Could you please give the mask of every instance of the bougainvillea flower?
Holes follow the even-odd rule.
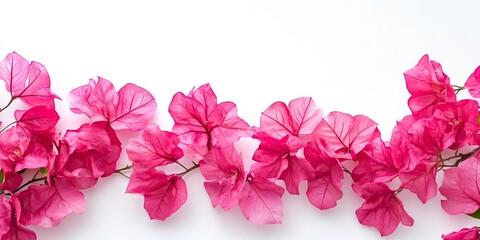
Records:
[[[394,165],[398,170],[405,171],[413,171],[420,162],[435,162],[438,158],[439,152],[451,146],[455,141],[455,137],[449,127],[448,123],[442,120],[433,118],[433,117],[416,120],[411,116],[406,116],[402,121],[398,122],[392,132],[392,135],[390,140],[391,154]]]
[[[360,223],[367,226],[374,227],[378,230],[382,237],[393,233],[398,226],[400,222],[406,226],[412,226],[414,222],[413,218],[406,213],[403,207],[403,203],[389,187],[382,183],[368,183],[361,185],[353,185],[353,188],[356,194],[365,199],[365,201],[360,208],[355,211],[355,212]]]
[[[46,106],[51,108],[54,107],[54,98],[60,98],[50,91],[50,78],[44,66],[37,62],[30,62],[15,52],[13,52],[0,62],[0,80],[4,80],[7,91],[11,93],[12,99],[18,98],[30,106]]]
[[[34,133],[48,133],[55,132],[55,127],[60,118],[57,112],[52,108],[48,108],[44,106],[37,106],[29,109],[25,111],[19,110],[15,111],[15,118],[18,126],[20,126]]]
[[[99,121],[106,121],[111,125],[114,130],[128,129],[134,131],[138,131],[144,129],[153,116],[157,106],[154,97],[146,90],[134,84],[129,83],[122,87],[117,93],[112,83],[103,78],[98,77],[98,81],[90,80],[89,84],[76,88],[69,93],[69,101],[71,111],[78,114],[82,113],[88,116],[92,122]]]
[[[331,151],[331,156],[344,159],[352,159],[357,154],[364,149],[364,147],[374,139],[381,136],[377,128],[377,124],[368,117],[361,115],[352,116],[352,115],[340,112],[332,112],[322,119],[322,121],[318,125],[314,132],[315,137],[319,137],[325,140],[326,143]]]
[[[459,164],[459,167],[450,168],[444,171],[444,177],[441,188],[439,188],[440,192],[446,199],[441,201],[442,208],[449,214],[462,214],[460,213],[470,214],[476,212],[480,207],[480,193],[477,186],[480,184],[480,159],[472,157]]]
[[[14,126],[0,133],[0,159],[11,162],[15,163],[22,158],[30,143],[31,138],[30,134],[23,129],[16,126]]]
[[[416,194],[419,199],[424,203],[436,196],[438,187],[436,180],[436,176],[438,164],[436,161],[427,160],[420,163],[412,170],[407,171],[402,169],[399,174],[399,178],[402,184],[402,188],[407,189]]]
[[[460,148],[466,145],[472,145],[477,131],[478,131],[479,105],[477,101],[473,100],[466,99],[457,102],[441,104],[437,106],[434,112],[434,116],[436,119],[440,119],[448,123],[448,125],[446,130],[452,134],[455,138],[455,143],[453,144],[456,148]]]
[[[470,95],[476,98],[480,98],[480,66],[475,69],[475,70],[470,76],[465,83],[465,88],[469,90]]]
[[[242,156],[235,149],[233,145],[226,145],[213,148],[205,157],[204,159],[199,162],[201,172],[207,181],[204,184],[206,190],[211,200],[213,207],[220,205],[224,210],[228,210],[237,205],[240,197],[240,193],[245,184],[246,176],[243,165]]]
[[[187,196],[187,191],[185,182],[179,175],[167,175],[161,171],[152,170],[150,171],[141,173],[133,172],[130,179],[126,192],[140,194],[144,196],[144,207],[151,219],[165,220],[175,212],[186,202]]]
[[[253,158],[256,162],[252,165],[251,170],[257,176],[269,178],[281,179],[285,182],[286,188],[289,193],[299,195],[299,190],[298,190],[300,182],[313,177],[313,170],[311,165],[308,161],[301,157],[296,156],[297,151],[305,146],[305,143],[295,136],[287,135],[280,139],[273,138],[264,132],[258,132],[252,137],[260,140],[261,142],[258,148],[254,153]]]
[[[106,177],[114,173],[116,168],[116,164],[119,158],[121,151],[121,143],[117,137],[115,132],[110,126],[106,132],[107,122],[96,122],[92,124],[83,124],[79,129],[67,131],[60,146],[62,150],[57,158],[56,164],[50,173],[53,174],[54,169],[57,175],[70,179],[73,184],[78,188],[88,188],[94,185],[99,177]]]
[[[192,90],[187,96],[180,92],[175,94],[169,106],[169,112],[175,122],[172,131],[179,135],[182,143],[185,147],[185,155],[195,158],[200,159],[214,146],[232,143],[238,140],[242,137],[250,136],[251,132],[250,127],[247,122],[237,116],[237,108],[235,104],[231,102],[223,102],[218,105],[216,96],[208,83],[201,86],[197,89]]]
[[[289,135],[302,138],[302,139],[307,140],[309,135],[313,132],[315,128],[320,122],[322,120],[323,114],[311,97],[301,97],[293,100],[289,102],[288,106],[284,103],[279,101],[272,104],[264,111],[262,113],[260,120],[260,129],[268,129],[278,134],[279,139],[285,135]]]
[[[3,196],[0,203],[0,240],[36,240],[36,236],[34,232],[30,230],[23,227],[19,222],[20,217],[22,213],[20,203],[17,198],[13,195],[9,201],[6,197],[7,196]]]
[[[67,180],[57,179],[49,182],[50,185],[46,185],[42,186],[38,185],[30,185],[27,190],[22,191],[18,194],[18,198],[21,203],[23,212],[20,219],[20,222],[25,225],[34,225],[48,228],[59,225],[66,216],[72,213],[83,213],[86,207],[84,195]]]
[[[362,184],[370,182],[375,182],[384,183],[392,181],[396,177],[398,176],[398,169],[393,160],[391,156],[391,148],[384,143],[381,138],[376,138],[371,144],[367,145],[363,152],[355,156],[359,163],[353,170],[351,175],[353,180],[358,184]]]
[[[409,108],[410,108],[414,117],[420,118],[432,115],[434,110],[434,107],[440,103],[451,102],[456,102],[456,96],[452,86],[451,87],[449,77],[443,73],[441,65],[434,61],[430,60],[428,55],[424,55],[419,61],[416,66],[404,73],[407,88],[411,96],[408,101]]]
[[[7,161],[0,160],[0,189],[6,190],[9,191],[13,191],[17,189],[22,183],[23,179],[22,175],[13,170],[13,167],[5,167],[8,163],[5,162]]]
[[[478,227],[474,227],[470,228],[464,228],[459,231],[453,232],[446,235],[442,235],[442,239],[447,240],[476,240],[480,239],[480,236]]]
[[[443,150],[452,145],[455,141],[454,136],[451,131],[448,131],[448,123],[442,120],[433,118],[433,117],[416,120],[413,117],[409,116],[404,118],[401,122],[398,122],[392,133],[391,141],[390,141],[393,166],[398,170],[399,177],[403,188],[410,190],[424,203],[435,196],[437,192],[436,174],[438,163],[438,154]]]
[[[424,152],[421,148],[421,146],[417,146],[411,143],[409,132],[409,128],[415,121],[414,117],[410,115],[405,117],[401,121],[397,122],[396,126],[393,128],[391,137],[389,142],[391,155],[394,166],[399,170],[405,170],[407,171],[412,170],[424,159],[430,159],[432,155]]]
[[[247,220],[255,224],[278,224],[282,223],[283,215],[283,204],[281,199],[285,190],[268,179],[261,177],[255,177],[250,174],[247,177],[247,181],[241,192],[239,202],[240,209]]]
[[[174,133],[160,130],[159,125],[149,125],[140,136],[130,139],[126,149],[129,158],[133,163],[134,170],[140,172],[144,172],[159,166],[167,165],[175,162],[183,157],[183,152],[179,146],[178,148],[179,140],[178,136]]]
[[[313,166],[314,176],[308,180],[307,196],[309,201],[316,207],[323,210],[335,207],[338,200],[342,198],[343,194],[342,189],[342,184],[344,177],[342,168],[339,161],[335,158],[332,157],[327,154],[328,150],[326,150],[326,144],[322,139],[318,138],[314,141],[308,142],[308,143],[304,150],[305,157],[310,163]]]

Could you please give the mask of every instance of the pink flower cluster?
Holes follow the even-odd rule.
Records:
[[[0,240],[36,240],[36,234],[25,226],[38,226],[48,228],[59,225],[66,216],[72,213],[81,213],[85,211],[85,198],[81,190],[94,186],[99,178],[109,176],[116,172],[116,165],[122,149],[115,130],[126,129],[137,131],[145,128],[157,107],[152,95],[145,90],[133,84],[127,84],[117,93],[112,84],[105,79],[99,78],[98,82],[91,80],[89,85],[79,87],[70,93],[72,111],[78,113],[82,112],[90,117],[91,122],[81,125],[77,130],[67,130],[63,135],[55,129],[60,117],[55,110],[54,98],[60,98],[50,91],[50,78],[44,66],[37,62],[30,62],[18,54],[13,52],[0,62],[0,80],[5,81],[5,86],[11,97],[9,102],[0,111],[5,110],[15,100],[22,100],[27,106],[27,110],[16,110],[14,114],[16,121],[5,126],[0,132]]]
[[[145,196],[145,208],[152,219],[164,220],[180,208],[186,202],[187,192],[183,175],[199,168],[205,179],[204,185],[213,207],[221,206],[226,211],[238,205],[246,218],[256,224],[281,224],[283,215],[282,197],[285,189],[291,194],[298,195],[300,182],[307,181],[306,195],[311,204],[322,210],[335,207],[339,199],[343,196],[342,183],[346,173],[352,177],[354,192],[365,201],[355,212],[361,224],[376,228],[382,236],[392,234],[400,223],[407,226],[413,225],[414,220],[405,210],[399,195],[403,190],[411,191],[424,203],[436,196],[438,189],[445,198],[441,203],[446,212],[453,214],[472,214],[480,208],[480,196],[477,188],[480,172],[478,152],[480,144],[478,102],[472,99],[456,100],[456,93],[467,88],[474,97],[480,97],[480,68],[475,71],[463,87],[452,86],[448,77],[437,62],[431,61],[426,54],[416,66],[405,73],[407,88],[411,95],[408,104],[413,113],[397,123],[388,142],[383,140],[375,122],[362,114],[355,116],[340,112],[332,112],[325,116],[310,97],[297,98],[288,103],[276,102],[271,105],[260,115],[260,127],[251,127],[243,120],[237,116],[236,105],[230,102],[217,103],[217,98],[208,84],[191,91],[188,95],[177,93],[170,104],[169,111],[175,123],[171,132],[163,131],[157,126],[149,126],[141,136],[130,140],[127,150],[134,169],[127,191]],[[241,138],[250,136],[260,142],[252,158],[253,163],[247,172],[244,167],[243,157],[235,148],[234,143]],[[477,227],[444,236],[445,239],[462,239],[466,236],[476,236],[469,239],[478,239]],[[438,171],[446,169],[443,183],[439,189],[436,178]]]
[[[226,211],[238,206],[247,220],[256,224],[280,224],[283,217],[282,197],[286,191],[290,194],[299,195],[301,182],[307,183],[306,196],[311,205],[323,210],[335,207],[343,195],[343,181],[346,175],[353,179],[352,189],[364,202],[355,212],[360,223],[377,229],[381,236],[392,234],[400,223],[410,227],[415,221],[406,211],[400,198],[402,191],[407,190],[415,194],[422,203],[426,203],[440,192],[443,196],[442,207],[448,214],[466,214],[480,219],[480,150],[479,104],[476,99],[457,100],[457,93],[467,88],[473,98],[480,98],[480,66],[467,80],[464,87],[451,85],[449,77],[443,72],[440,64],[423,56],[415,67],[405,72],[406,85],[411,96],[407,103],[412,112],[396,124],[388,141],[383,140],[375,122],[366,116],[331,111],[326,117],[311,97],[296,98],[288,103],[275,102],[261,113],[259,127],[252,127],[237,115],[237,106],[231,102],[219,102],[209,84],[203,85],[186,95],[180,92],[174,95],[168,109],[174,121],[172,131],[161,130],[159,125],[149,124],[157,108],[154,97],[147,90],[130,83],[116,91],[112,83],[101,77],[71,91],[68,96],[71,112],[87,115],[91,121],[74,130],[67,130],[63,135],[55,129],[60,117],[55,110],[55,98],[60,98],[50,91],[50,78],[44,66],[36,62],[31,62],[14,52],[0,62],[0,77],[10,95],[10,100],[0,112],[7,108],[17,99],[26,103],[27,110],[15,110],[15,121],[0,129],[0,240],[31,240],[37,237],[27,226],[55,227],[70,213],[81,213],[85,211],[85,198],[81,190],[95,186],[98,179],[118,173],[130,179],[126,193],[141,194],[144,198],[144,207],[151,219],[165,220],[185,204],[188,195],[184,176],[198,168],[205,179],[204,186],[213,207],[219,206]],[[143,131],[141,135],[129,140],[126,150],[132,165],[117,170],[117,164],[123,145],[115,132],[119,130]],[[245,169],[244,158],[235,147],[235,142],[246,137],[257,139],[258,146],[253,155],[250,169]],[[480,239],[478,226],[441,236],[448,240]],[[439,188],[436,174],[442,170],[445,175]],[[123,172],[133,170],[129,177]]]

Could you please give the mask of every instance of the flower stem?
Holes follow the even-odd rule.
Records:
[[[199,164],[194,162],[192,162],[193,164],[194,165],[184,171],[178,174],[181,178],[182,177],[192,171],[198,168],[199,168]]]
[[[0,111],[1,112],[10,106],[11,104],[15,99],[16,98],[12,96],[10,100],[5,107],[1,108]]]
[[[33,183],[40,181],[46,180],[48,178],[46,177],[36,178],[38,174],[40,171],[39,169],[32,178],[32,179],[26,182],[22,185],[13,191],[11,194],[14,194],[22,189],[27,186]]]
[[[437,171],[439,171],[444,168],[447,167],[458,167],[459,164],[469,158],[475,154],[479,151],[480,147],[478,147],[469,152],[464,154],[456,152],[456,153],[454,156],[450,157],[444,159],[440,158],[440,162],[442,163],[439,167]],[[444,162],[455,158],[460,158],[454,162],[456,163],[450,164],[444,164]]]
[[[126,165],[125,167],[115,170],[115,173],[117,173],[121,175],[126,178],[130,179],[130,177],[122,172],[128,170],[129,170],[133,167],[130,165]]]
[[[0,134],[1,133],[7,129],[9,127],[18,122],[16,121],[15,121],[11,123],[6,126],[2,129],[0,130]]]

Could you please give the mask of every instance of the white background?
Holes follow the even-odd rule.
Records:
[[[0,58],[12,51],[17,51],[28,59],[42,62],[51,74],[53,91],[66,100],[68,91],[87,82],[89,78],[99,76],[109,79],[119,88],[129,81],[150,90],[157,100],[158,110],[154,121],[164,129],[170,129],[173,123],[167,111],[172,96],[178,91],[187,92],[194,87],[210,82],[220,101],[233,101],[238,105],[239,116],[258,127],[260,112],[277,100],[288,101],[296,97],[311,96],[326,113],[334,110],[367,115],[378,123],[384,139],[388,139],[394,123],[408,113],[406,101],[408,97],[402,73],[415,65],[425,52],[443,65],[452,82],[461,86],[480,61],[480,1],[334,1],[329,3],[317,1],[129,1],[104,2],[85,0],[76,3],[64,1],[6,1],[0,0]],[[229,212],[212,208],[203,186],[203,179],[198,171],[186,176],[190,196],[184,207],[165,222],[150,221],[143,207],[143,197],[123,194],[128,181],[117,175],[101,180],[97,186],[86,191],[87,213],[70,215],[59,227],[51,229],[34,228],[40,240],[141,239],[381,239],[377,231],[359,224],[353,211],[361,205],[361,199],[352,193],[349,176],[344,184],[344,197],[333,210],[321,211],[311,206],[303,193],[299,196],[284,195],[284,224],[271,226],[256,226],[246,221],[237,207]],[[416,221],[413,227],[400,226],[395,233],[384,239],[439,239],[442,233],[473,226],[480,221],[464,216],[449,216],[440,208],[440,195],[423,205],[411,194],[404,191],[399,196],[404,200],[405,208]],[[69,112],[66,101],[56,103],[63,117],[58,130],[64,132],[67,127],[75,127],[86,119]],[[258,142],[244,139],[239,145],[248,163]],[[124,166],[128,161],[123,154],[118,167]],[[5,91],[1,100],[7,101]],[[133,134],[121,133],[123,137]]]

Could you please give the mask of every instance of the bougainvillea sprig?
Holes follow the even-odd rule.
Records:
[[[363,202],[355,212],[360,224],[376,228],[381,236],[391,235],[400,224],[410,226],[415,223],[402,203],[402,192],[409,191],[416,195],[421,203],[426,203],[440,192],[443,197],[440,205],[448,214],[464,214],[480,219],[480,134],[479,129],[480,67],[476,69],[462,86],[452,85],[440,64],[423,55],[416,66],[404,73],[407,89],[411,96],[407,103],[412,113],[397,122],[388,140],[383,139],[375,121],[366,116],[333,111],[324,116],[311,96],[292,99],[288,104],[280,101],[274,102],[259,115],[259,126],[251,126],[237,115],[237,106],[232,102],[219,102],[210,85],[206,84],[192,90],[187,94],[179,92],[172,97],[168,110],[175,123],[169,132],[150,122],[156,110],[156,101],[151,93],[131,82],[116,91],[112,83],[101,77],[71,91],[68,96],[71,112],[87,115],[91,121],[63,132],[56,130],[60,117],[55,108],[55,99],[61,99],[50,90],[50,78],[44,66],[37,62],[31,62],[14,52],[0,62],[0,80],[4,81],[9,98],[0,110],[3,114],[17,100],[23,101],[25,108],[15,110],[13,123],[0,123],[0,240],[34,240],[37,236],[27,226],[56,227],[71,213],[85,212],[85,198],[81,190],[95,186],[99,179],[118,173],[130,179],[125,192],[144,196],[144,207],[151,219],[165,220],[185,204],[188,194],[185,175],[197,170],[204,176],[204,187],[213,207],[220,207],[226,211],[238,206],[247,220],[255,224],[281,224],[283,217],[282,197],[286,192],[293,195],[305,195],[310,204],[322,210],[333,208],[343,196],[343,181],[347,176],[352,179],[352,190]],[[143,131],[141,135],[130,139],[125,149],[132,165],[116,168],[122,149],[122,142],[117,136],[117,130]],[[475,226],[442,235],[443,240],[480,239],[479,227]],[[236,150],[235,143],[242,138],[252,138],[258,143],[252,157],[246,156]],[[467,89],[472,98],[458,99],[458,93]],[[305,192],[300,191],[301,182],[308,184]],[[441,184],[436,178],[440,171],[444,175]],[[245,161],[252,161],[248,170]]]
[[[90,84],[73,90],[70,95],[72,111],[86,113],[91,119],[90,123],[82,124],[78,129],[68,130],[63,134],[56,129],[60,117],[56,112],[54,99],[60,98],[50,91],[50,78],[44,66],[37,62],[30,62],[14,51],[0,62],[0,80],[5,81],[5,86],[10,95],[10,100],[1,110],[2,112],[18,99],[26,103],[26,109],[16,109],[14,115],[16,121],[1,127],[0,136],[0,240],[35,240],[37,235],[27,226],[38,226],[48,228],[58,226],[70,213],[81,213],[86,210],[85,198],[81,190],[92,187],[96,184],[99,178],[107,177],[116,172],[116,167],[122,148],[115,131],[119,129],[142,130],[153,115],[156,107],[155,98],[144,89],[129,83],[117,93],[109,81],[101,78],[96,82],[91,79]]]
[[[306,196],[311,204],[322,210],[335,207],[343,195],[343,180],[346,174],[353,179],[352,189],[364,202],[355,212],[361,224],[376,228],[382,236],[392,234],[400,223],[407,226],[414,225],[414,220],[404,208],[401,198],[401,191],[408,190],[415,194],[421,202],[425,203],[437,195],[438,189],[446,199],[442,200],[442,206],[447,213],[456,214],[462,213],[475,215],[479,207],[480,197],[477,190],[478,153],[479,145],[478,102],[472,99],[457,100],[456,94],[467,88],[473,97],[480,97],[480,69],[476,70],[463,87],[451,85],[449,77],[443,72],[439,63],[431,61],[426,54],[416,66],[405,73],[407,89],[411,95],[408,104],[412,113],[397,123],[388,142],[383,140],[375,122],[368,117],[333,111],[325,116],[311,97],[296,98],[288,103],[276,102],[269,106],[260,116],[260,126],[250,128],[246,122],[237,117],[235,104],[228,102],[218,104],[214,93],[208,84],[193,90],[187,95],[180,92],[173,97],[169,110],[175,122],[172,132],[163,131],[157,126],[149,126],[140,137],[131,140],[127,148],[129,157],[133,162],[133,171],[127,192],[142,194],[145,198],[145,207],[151,218],[164,220],[177,210],[186,200],[187,192],[182,176],[198,167],[205,178],[204,186],[214,208],[219,206],[228,211],[238,204],[246,219],[257,224],[276,224],[282,222],[283,212],[281,199],[285,191],[295,195],[300,194],[299,183],[307,181]],[[260,142],[252,157],[253,163],[248,171],[244,169],[244,158],[232,144],[240,138],[250,136]],[[464,239],[456,236],[475,236],[470,239],[478,239],[477,227],[443,236],[447,239]],[[158,168],[170,164],[181,166],[181,171],[174,173],[166,173]],[[446,174],[440,188],[436,176],[442,169]],[[191,159],[195,159],[191,166],[186,166]]]

